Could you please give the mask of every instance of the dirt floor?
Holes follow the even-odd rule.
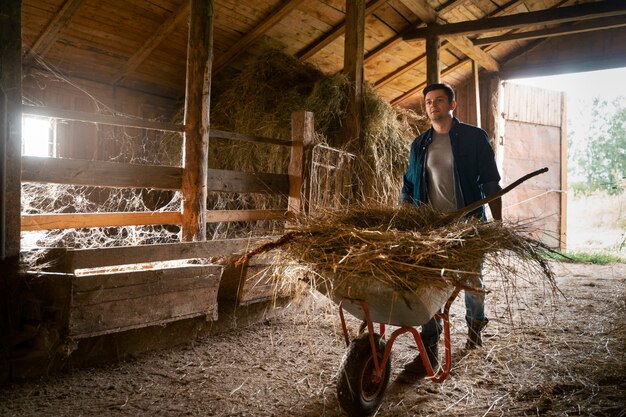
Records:
[[[555,300],[544,287],[535,283],[518,284],[514,303],[508,306],[497,280],[491,282],[488,303],[490,322],[486,329],[486,345],[469,353],[463,351],[466,329],[463,318],[463,300],[454,301],[452,315],[453,370],[448,379],[439,385],[425,379],[407,387],[394,381],[404,363],[415,355],[414,342],[406,335],[399,338],[393,349],[392,374],[388,389],[376,416],[626,416],[626,263],[605,266],[554,264],[563,296]],[[192,345],[144,354],[130,360],[101,367],[77,370],[54,375],[42,380],[18,383],[0,388],[0,416],[93,416],[97,415],[162,416],[339,416],[343,413],[336,397],[336,373],[346,349],[341,334],[336,306],[319,294],[305,297],[300,302],[268,313],[263,323],[196,340]],[[359,323],[351,319],[350,326],[354,333]]]

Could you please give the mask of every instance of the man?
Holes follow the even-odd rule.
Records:
[[[417,137],[411,145],[409,166],[403,180],[400,202],[417,205],[430,203],[437,211],[448,212],[457,210],[500,190],[499,182],[500,176],[496,165],[494,153],[485,131],[477,127],[462,123],[453,115],[456,105],[454,90],[448,84],[430,84],[423,90],[426,111],[433,127]],[[468,326],[468,337],[466,348],[471,349],[482,345],[481,331],[488,321],[484,314],[484,293],[465,291],[466,319]],[[421,334],[430,362],[435,370],[438,365],[438,341],[442,326],[441,320],[432,319],[422,327]],[[406,365],[400,376],[400,382],[408,382],[427,374],[420,355]],[[498,198],[489,203],[493,219],[500,221],[502,217],[501,199]],[[469,214],[486,220],[485,210],[482,206]],[[482,289],[482,277],[475,274],[473,284]]]

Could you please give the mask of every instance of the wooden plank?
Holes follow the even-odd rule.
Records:
[[[99,114],[79,111],[40,106],[22,105],[22,110],[23,114],[28,115],[40,116],[66,120],[70,120],[126,127],[150,129],[154,130],[180,132],[184,131],[184,125],[158,122],[123,116]]]
[[[427,85],[441,82],[440,81],[440,62],[439,58],[440,46],[440,41],[439,37],[435,36],[431,36],[426,39],[426,81]]]
[[[287,195],[289,192],[289,176],[285,174],[261,173],[248,173],[239,171],[235,171],[214,169],[208,169],[207,180],[207,190],[212,191],[246,193],[258,193]]]
[[[467,37],[461,36],[449,37],[448,42],[457,48],[466,55],[477,62],[487,70],[497,72],[500,67],[496,60],[480,48],[475,46]],[[422,2],[415,0],[402,0],[403,3],[410,9],[424,22],[428,24],[447,24],[447,21],[439,17],[435,9],[431,8],[426,2]]]
[[[148,188],[168,190],[177,190],[181,188],[182,174],[182,168],[167,166],[143,165],[77,159],[22,156],[22,182],[31,182],[69,184],[104,187],[127,188]]]
[[[475,124],[477,127],[481,127],[481,114],[480,93],[479,70],[478,66],[475,61],[472,61],[472,80],[471,85],[473,92],[475,108]]]
[[[182,226],[181,240],[186,241],[206,241],[206,223],[205,218],[206,208],[207,186],[210,99],[213,38],[213,13],[214,7],[213,0],[191,0],[187,65],[187,73],[185,111],[185,133],[184,166],[182,182],[183,203],[182,208]]]
[[[49,270],[58,272],[73,273],[77,270],[143,263],[159,262],[175,260],[202,258],[222,258],[229,257],[235,254],[242,254],[263,243],[267,242],[269,238],[252,238],[250,239],[233,239],[215,240],[203,242],[191,242],[123,247],[102,248],[94,249],[60,249],[51,250],[47,259],[51,264]]]
[[[79,214],[73,213],[49,214],[23,214],[21,217],[22,231],[31,231],[76,228],[105,227],[119,227],[124,226],[147,225],[181,224],[182,217],[180,212],[115,212],[113,213],[83,213]]]
[[[296,57],[302,61],[306,61],[314,55],[332,43],[346,32],[347,18],[343,22],[334,27],[331,31],[326,33],[319,39],[315,42],[296,54]],[[362,16],[363,20],[368,16],[376,11],[380,7],[390,0],[372,0],[365,8]],[[355,0],[360,3],[362,0]],[[347,10],[348,6],[346,6]]]
[[[362,135],[363,113],[364,108],[363,95],[364,70],[363,61],[364,54],[365,12],[365,0],[355,0],[347,2],[346,9],[346,28],[344,54],[344,71],[351,85],[344,124],[344,143],[347,147],[347,150],[353,152],[361,147]]]
[[[580,4],[575,6],[563,7],[524,13],[442,25],[432,25],[425,28],[418,28],[403,37],[408,40],[435,35],[467,35],[504,29],[512,29],[545,24],[554,24],[605,17],[626,15],[623,0],[606,0],[597,2]]]
[[[305,148],[308,152],[314,141],[314,115],[310,112],[296,112],[292,114],[292,139],[293,145],[291,149],[290,161],[288,169],[289,180],[288,201],[288,209],[290,213],[297,214],[303,211],[307,212],[306,202],[302,195],[308,196],[307,192],[308,188],[305,184],[305,176],[310,170],[310,160],[305,161]]]
[[[219,283],[219,274],[212,274],[208,276],[186,277],[169,277],[170,282],[164,285],[154,284],[141,285],[132,289],[129,296],[124,296],[124,288],[100,289],[91,294],[73,294],[69,320],[69,337],[86,337],[151,326],[193,317],[205,316],[209,320],[217,320],[217,295]],[[98,279],[93,277],[77,277],[76,280],[91,279]],[[180,268],[178,273],[185,273]]]
[[[31,48],[28,52],[25,58],[26,61],[33,59],[34,56],[44,56],[56,41],[59,33],[68,25],[75,12],[85,0],[66,0],[62,7],[38,37]]]
[[[136,69],[161,43],[181,22],[183,19],[189,15],[190,2],[185,1],[180,8],[167,19],[150,37],[127,61],[123,68],[114,75],[110,83],[114,85]]]
[[[206,219],[208,223],[233,222],[272,220],[286,220],[291,214],[291,212],[284,210],[268,210],[261,209],[257,210],[208,210],[206,214]]]
[[[76,276],[72,278],[72,306],[84,306],[129,299],[141,298],[147,293],[155,295],[175,292],[183,288],[188,289],[214,288],[219,282],[219,278],[223,267],[218,265],[189,265],[179,267],[117,272],[111,272]]]
[[[119,212],[115,213],[72,213],[50,214],[25,214],[21,216],[22,231],[31,231],[76,228],[105,227],[114,227],[152,225],[181,224],[182,217],[180,212]],[[288,210],[210,210],[205,212],[205,222],[210,223],[251,221],[272,220],[282,220],[288,218],[289,214]]]
[[[243,52],[255,41],[263,35],[299,5],[304,0],[287,0],[279,5],[273,12],[250,31],[243,36],[236,44],[232,46],[216,60],[213,72],[216,73],[226,67],[229,63]]]
[[[224,131],[215,129],[211,129],[209,132],[211,138],[219,138],[249,142],[273,144],[283,146],[291,146],[291,141],[284,140],[265,137],[255,136],[246,134],[231,132]]]
[[[22,121],[21,107],[22,95],[22,72],[21,55],[22,51],[21,34],[21,2],[17,0],[3,0],[0,4],[0,260],[4,261],[8,259],[17,260],[20,248],[20,217],[21,185],[20,180]]]
[[[566,94],[561,93],[561,114],[562,120],[560,128],[560,157],[561,167],[560,174],[560,213],[559,232],[560,230],[559,247],[560,251],[565,252],[567,247],[567,201],[568,179],[568,151],[567,128],[567,99]]]

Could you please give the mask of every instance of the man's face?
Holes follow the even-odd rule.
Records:
[[[427,93],[425,97],[425,104],[428,117],[433,121],[446,119],[452,117],[452,112],[456,107],[456,101],[450,102],[444,90],[434,90]]]

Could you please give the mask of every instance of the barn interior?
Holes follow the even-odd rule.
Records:
[[[626,6],[622,0],[306,0],[233,1],[229,0],[139,0],[135,1],[59,0],[6,0],[0,6],[1,92],[0,108],[1,164],[2,335],[0,380],[31,378],[68,366],[112,360],[131,353],[184,342],[201,331],[224,327],[235,311],[250,320],[262,317],[266,306],[276,300],[276,288],[268,273],[267,258],[236,268],[231,260],[280,231],[292,216],[363,199],[394,205],[411,139],[426,127],[420,91],[429,83],[444,81],[456,87],[459,118],[487,130],[508,182],[540,166],[550,166],[550,175],[509,195],[508,218],[542,217],[536,233],[553,248],[565,249],[567,142],[563,94],[522,88],[505,82],[511,78],[626,67]],[[24,154],[26,121],[44,121],[44,149]],[[516,203],[531,200],[532,204],[516,209]]]

